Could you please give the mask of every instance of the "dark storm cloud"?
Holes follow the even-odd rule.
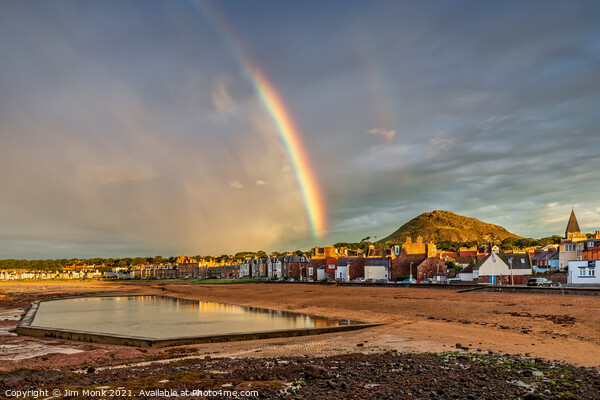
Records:
[[[274,126],[238,61],[240,55],[221,31],[229,29],[248,57],[263,69],[281,93],[298,124],[328,205],[331,232],[325,242],[359,240],[366,236],[384,236],[420,212],[442,208],[502,225],[523,236],[538,236],[562,232],[572,204],[585,231],[600,229],[600,191],[592,183],[599,164],[600,52],[599,2],[318,2],[219,2],[211,5],[228,20],[226,27],[188,2],[61,2],[7,2],[0,13],[0,101],[1,257],[124,255],[168,253],[211,253],[262,248],[266,250],[313,246],[298,188]]]

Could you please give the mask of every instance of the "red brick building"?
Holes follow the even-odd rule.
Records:
[[[289,255],[284,258],[282,269],[283,267],[283,271],[284,277],[292,278],[296,280],[299,280],[301,276],[306,279],[307,273],[308,260],[303,256]]]
[[[335,273],[337,266],[338,262],[338,258],[336,257],[327,257],[325,261],[326,261],[326,266],[325,273],[326,277],[330,278],[331,279],[335,279]]]
[[[350,262],[348,269],[348,276],[350,280],[352,280],[358,278],[364,278],[364,274],[365,258],[363,257],[359,257]]]
[[[320,266],[325,266],[326,259],[315,259],[313,258],[307,263],[306,268],[307,269],[306,273],[306,277],[309,277],[313,279],[313,280],[317,280],[317,271]]]
[[[397,277],[407,277],[411,275],[411,263],[412,265],[412,274],[415,278],[417,274],[417,268],[421,263],[427,259],[427,254],[423,253],[424,254],[402,254],[396,258],[392,260],[391,265],[391,276],[390,280],[396,280]]]
[[[437,275],[443,273],[445,276],[447,269],[446,264],[442,259],[435,257],[429,257],[417,266],[417,279],[422,280],[428,278],[433,278]]]
[[[583,251],[582,254],[582,259],[585,260],[600,260],[600,246],[595,246]]]

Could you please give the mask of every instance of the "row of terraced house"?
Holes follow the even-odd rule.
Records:
[[[470,248],[461,248],[459,252],[451,253],[438,251],[434,243],[424,243],[420,236],[414,241],[409,237],[402,245],[393,245],[386,249],[377,249],[373,246],[369,247],[366,254],[356,250],[351,250],[344,247],[338,248],[333,246],[317,247],[312,249],[310,258],[291,254],[278,257],[254,258],[245,260],[240,264],[239,276],[246,278],[292,278],[296,280],[303,280],[308,278],[319,281],[326,279],[342,281],[348,281],[362,278],[375,280],[388,279],[392,281],[406,278],[411,276],[420,280],[427,279],[446,280],[448,274],[446,260],[458,260],[470,262],[478,259],[483,260],[496,249],[487,244]],[[527,274],[531,274],[531,263],[529,254],[522,254],[527,260],[523,267],[528,266]],[[515,274],[524,272],[519,270]]]

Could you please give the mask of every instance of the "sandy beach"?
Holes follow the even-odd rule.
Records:
[[[599,383],[597,369],[600,364],[600,298],[583,296],[547,295],[468,292],[435,289],[390,287],[345,287],[314,284],[276,284],[196,285],[180,281],[145,282],[25,282],[0,284],[0,382],[9,388],[48,387],[95,387],[105,385],[165,387],[165,374],[182,376],[176,388],[191,387],[187,376],[210,367],[226,371],[229,381],[217,380],[214,375],[193,380],[205,388],[233,385],[238,388],[263,386],[263,398],[310,398],[316,393],[328,393],[322,398],[337,398],[343,386],[348,394],[362,393],[355,398],[380,398],[382,392],[396,399],[397,381],[388,378],[398,370],[394,365],[408,365],[402,377],[413,383],[409,392],[419,397],[430,392],[426,382],[417,376],[423,371],[445,375],[438,385],[449,396],[487,398],[486,389],[476,386],[455,385],[464,375],[464,363],[483,377],[490,368],[500,369],[499,375],[484,388],[492,387],[505,398],[524,396],[561,378],[565,385],[543,389],[551,395],[566,393],[573,398],[592,398]],[[310,336],[144,349],[132,347],[18,336],[13,331],[21,317],[35,300],[94,294],[152,294],[274,309],[385,324],[361,330]],[[553,373],[558,378],[521,386],[518,373],[527,373],[531,379]],[[269,368],[281,364],[279,375],[260,373],[252,368],[259,364]],[[377,364],[381,367],[359,377],[352,375],[357,368]],[[570,378],[570,373],[589,383],[584,387]],[[352,382],[361,382],[362,391],[350,390]],[[317,364],[322,365],[315,376],[310,368]],[[521,365],[519,372],[513,370],[515,363]],[[531,364],[544,369],[531,371]],[[331,368],[341,370],[332,376]],[[370,385],[380,385],[377,392]]]
[[[13,345],[27,343],[55,345],[52,341],[34,339],[12,335],[6,336],[7,331],[17,323],[16,317],[23,313],[33,300],[78,294],[117,293],[157,294],[190,299],[204,300],[306,313],[323,316],[381,323],[385,325],[355,332],[338,333],[312,337],[281,339],[287,345],[269,349],[268,340],[198,346],[208,351],[228,353],[262,348],[266,354],[295,355],[305,346],[307,355],[324,355],[354,350],[356,343],[366,340],[380,351],[389,350],[422,352],[447,350],[459,343],[473,351],[492,351],[565,362],[585,366],[600,366],[600,299],[596,297],[468,292],[415,288],[344,287],[307,284],[193,285],[178,281],[164,282],[96,282],[0,283],[2,298],[2,341]],[[103,346],[64,341],[54,341],[75,348]],[[12,365],[8,348],[4,348],[0,356]],[[138,350],[113,346],[105,346],[126,353]],[[17,364],[29,363],[26,358]],[[6,363],[1,368],[9,368]]]

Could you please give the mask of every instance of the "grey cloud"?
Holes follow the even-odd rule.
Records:
[[[225,2],[217,4],[236,29],[238,44],[270,77],[297,123],[327,203],[331,225],[324,243],[387,234],[420,212],[441,208],[501,224],[521,235],[536,236],[558,233],[564,228],[560,215],[576,205],[581,225],[591,230],[598,221],[598,189],[592,184],[600,157],[598,134],[600,95],[597,2],[541,2],[487,3],[409,2],[302,5],[283,3],[243,5]],[[0,202],[0,255],[121,255],[236,251],[240,246],[277,249],[313,246],[298,185],[275,128],[226,39],[183,3],[101,3],[8,3],[0,17],[0,52],[5,55],[0,73]],[[375,129],[383,137],[395,132],[388,143],[364,133]],[[260,27],[248,15],[263,15]],[[235,180],[244,190],[234,190],[228,185]]]
[[[367,132],[372,135],[378,135],[383,137],[388,141],[392,139],[395,135],[396,134],[396,130],[391,129],[379,128],[374,128],[367,131]]]

